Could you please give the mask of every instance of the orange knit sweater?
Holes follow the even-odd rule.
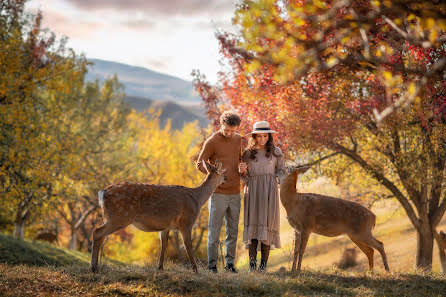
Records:
[[[204,173],[206,173],[206,171],[202,164],[201,160],[208,161],[213,165],[217,159],[222,162],[222,168],[226,169],[225,175],[227,180],[213,192],[223,194],[240,194],[240,178],[238,168],[239,161],[241,157],[241,136],[236,133],[229,139],[225,137],[218,131],[209,137],[205,142],[196,164],[197,168]]]

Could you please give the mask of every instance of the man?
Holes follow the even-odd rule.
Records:
[[[236,133],[240,125],[241,119],[236,113],[230,112],[224,112],[220,118],[220,129],[206,140],[197,161],[197,168],[204,173],[206,172],[202,162],[209,161],[212,165],[218,158],[222,163],[222,168],[226,168],[226,181],[215,190],[210,199],[209,206],[208,250],[208,267],[210,271],[217,273],[218,248],[219,239],[223,218],[225,218],[226,228],[226,265],[225,270],[235,273],[238,272],[234,265],[240,208],[240,179],[238,165],[241,155],[241,136]]]

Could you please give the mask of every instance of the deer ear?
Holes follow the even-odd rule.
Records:
[[[219,162],[218,158],[215,162],[215,167],[218,173],[219,171],[220,173],[221,167],[222,169],[222,164],[220,160]]]
[[[303,167],[298,167],[299,173],[299,174],[304,173],[310,169],[310,166],[301,166]]]

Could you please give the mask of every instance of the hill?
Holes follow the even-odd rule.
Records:
[[[96,79],[103,81],[107,78],[116,74],[119,80],[125,87],[125,93],[129,96],[134,96],[142,98],[150,98],[159,101],[171,101],[178,104],[196,104],[202,101],[196,92],[191,82],[172,76],[153,71],[146,68],[133,66],[125,64],[97,59],[88,59],[93,65],[89,66],[88,72],[86,76],[86,81],[92,81]]]
[[[171,101],[159,101],[133,96],[128,96],[123,99],[129,103],[132,108],[139,112],[144,112],[150,107],[161,111],[160,118],[160,124],[163,128],[170,118],[172,129],[179,130],[188,122],[198,121],[198,127],[205,127],[209,124],[209,120],[204,115],[205,113],[202,107],[198,104],[183,105],[177,104]]]

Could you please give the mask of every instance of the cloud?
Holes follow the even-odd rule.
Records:
[[[131,11],[141,13],[148,15],[165,16],[178,15],[187,16],[206,15],[210,14],[214,16],[231,13],[234,11],[236,0],[231,1],[225,0],[143,0],[64,0],[70,3],[81,9],[90,11],[95,10]]]
[[[121,21],[121,25],[133,30],[138,30],[143,31],[145,30],[154,28],[156,26],[156,22],[150,20],[144,19],[131,19],[129,20]]]
[[[107,25],[103,21],[95,20],[84,20],[81,22],[74,18],[70,15],[63,12],[64,11],[49,9],[48,8],[43,11],[43,25],[48,28],[59,36],[65,35],[71,38],[76,38],[80,37],[85,38],[89,38],[93,37],[95,31],[96,32]]]

